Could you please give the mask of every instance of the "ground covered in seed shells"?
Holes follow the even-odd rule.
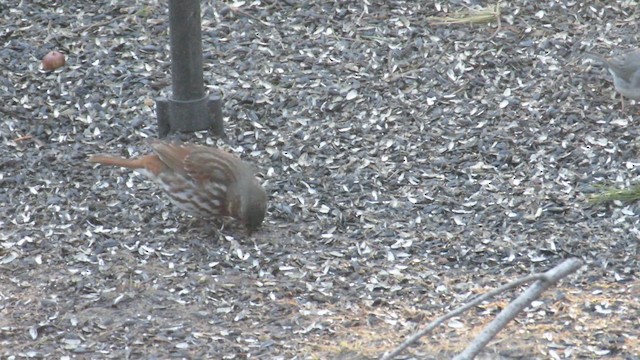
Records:
[[[431,16],[446,16],[478,6],[475,1],[306,1],[202,2],[205,79],[209,92],[222,95],[227,141],[216,140],[207,133],[181,135],[181,140],[221,146],[254,163],[271,199],[263,228],[250,236],[231,219],[210,226],[177,211],[153,184],[129,171],[87,164],[88,154],[107,153],[129,157],[149,152],[149,139],[158,137],[154,100],[171,94],[167,4],[159,1],[6,1],[0,4],[0,335],[1,358],[76,358],[363,359],[380,357],[428,322],[480,294],[524,275],[544,271],[573,256],[584,260],[585,266],[536,301],[490,343],[484,354],[489,358],[640,358],[639,208],[635,204],[587,202],[600,185],[623,189],[639,182],[638,106],[627,100],[624,112],[603,67],[579,58],[586,49],[610,55],[638,44],[637,5],[627,1],[514,1],[500,7],[500,22],[438,26]],[[403,354],[401,358],[447,358],[460,350],[513,298],[509,292],[439,327]],[[67,65],[53,72],[43,72],[39,60],[52,49],[66,53]]]

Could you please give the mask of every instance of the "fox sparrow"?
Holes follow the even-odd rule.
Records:
[[[155,153],[133,159],[127,159],[109,156],[94,155],[89,158],[89,162],[124,167],[134,169],[158,183],[177,207],[193,215],[204,218],[230,216],[239,220],[251,231],[259,227],[265,217],[267,194],[254,175],[249,165],[237,157],[219,149],[191,144],[177,145],[159,141],[152,144]]]

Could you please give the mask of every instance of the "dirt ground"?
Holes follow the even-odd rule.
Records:
[[[412,1],[202,1],[202,18],[205,85],[209,93],[222,96],[226,141],[205,132],[175,135],[171,139],[224,147],[252,164],[269,195],[268,213],[261,229],[250,235],[231,218],[211,223],[189,217],[173,207],[155,185],[132,171],[89,165],[86,157],[97,152],[132,157],[150,152],[149,141],[158,137],[155,98],[171,96],[168,5],[158,1],[6,1],[0,3],[0,356],[4,359],[375,359],[432,320],[483,293],[528,274],[545,271],[574,256],[586,264],[527,308],[483,351],[483,359],[640,359],[639,206],[621,202],[594,204],[588,198],[605,187],[626,188],[639,182],[638,104],[626,99],[624,111],[606,69],[581,57],[586,50],[609,56],[638,44],[638,7],[629,1],[549,2],[514,1],[502,4],[498,21],[439,25],[432,19],[495,4],[475,1],[426,2]],[[442,325],[398,357],[402,359],[445,359],[462,350],[521,290],[502,295]],[[52,49],[66,54],[66,64],[53,72],[42,71],[40,59]]]

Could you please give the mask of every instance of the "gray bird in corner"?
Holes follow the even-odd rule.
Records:
[[[611,57],[605,57],[595,53],[585,52],[584,57],[601,62],[612,75],[615,89],[624,97],[636,100],[640,100],[640,49],[636,49]],[[624,111],[624,98],[622,101],[622,108]]]

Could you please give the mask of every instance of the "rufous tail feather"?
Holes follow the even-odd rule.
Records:
[[[127,159],[109,156],[101,155],[92,155],[88,161],[94,163],[99,163],[105,165],[109,165],[135,169],[146,168],[144,163],[143,158],[133,159]]]

